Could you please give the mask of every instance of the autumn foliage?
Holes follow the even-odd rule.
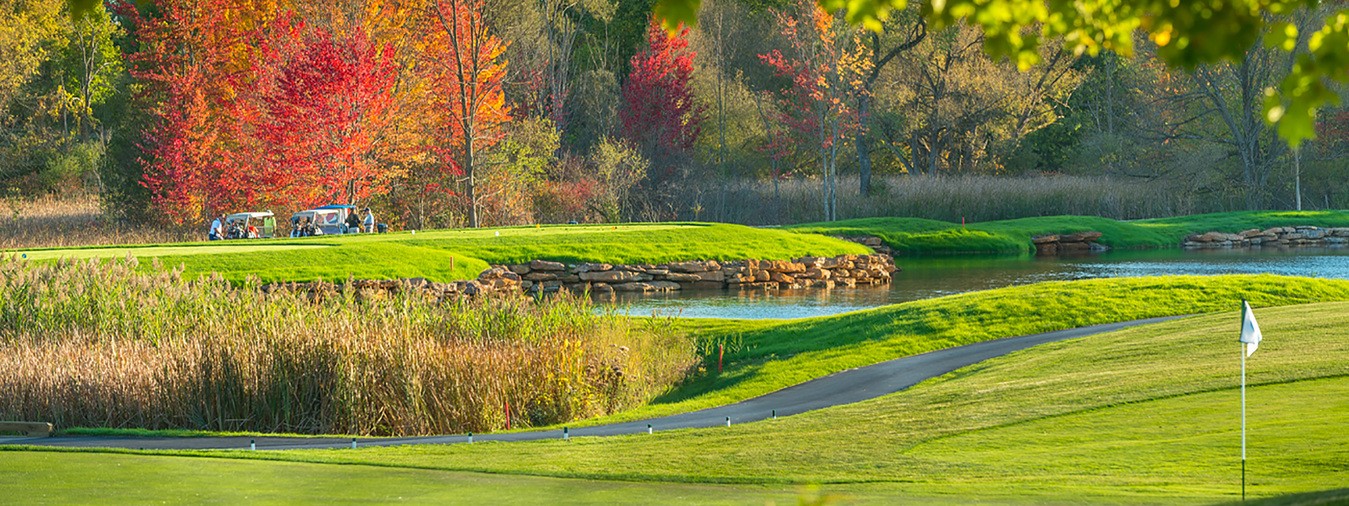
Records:
[[[694,52],[689,49],[689,28],[681,26],[673,32],[666,31],[657,20],[653,19],[647,31],[648,45],[632,57],[630,73],[622,91],[624,106],[620,111],[620,120],[625,138],[641,148],[648,158],[659,167],[669,168],[671,158],[685,157],[700,133],[705,109],[695,102],[692,83]]]
[[[253,62],[259,58],[263,31],[270,13],[251,4],[226,0],[163,0],[155,4],[155,16],[142,15],[134,3],[120,3],[115,6],[124,18],[131,20],[138,49],[129,56],[131,75],[142,82],[154,108],[149,112],[156,121],[144,134],[144,185],[150,190],[154,204],[178,222],[235,206],[248,206],[258,195],[243,189],[242,169],[255,164],[258,147],[246,133],[261,113],[256,101],[244,99],[259,82]]]
[[[777,94],[778,119],[791,135],[777,135],[768,148],[772,157],[783,157],[787,151],[798,149],[814,151],[813,156],[817,158],[822,186],[823,218],[830,221],[836,218],[836,196],[837,164],[842,140],[858,128],[860,121],[856,105],[858,96],[863,93],[862,78],[870,69],[871,61],[867,47],[861,43],[858,33],[810,0],[800,0],[795,13],[783,12],[779,17],[783,36],[790,44],[785,52],[778,49],[759,55],[759,59],[779,77],[792,83]]]
[[[389,126],[397,71],[391,46],[374,43],[360,27],[338,35],[322,27],[308,27],[290,15],[273,23],[271,44],[259,65],[261,99],[265,116],[255,131],[265,150],[266,163],[244,179],[252,181],[251,188],[266,190],[270,197],[307,207],[332,202],[360,201],[386,188],[393,174],[379,162],[383,134]]]

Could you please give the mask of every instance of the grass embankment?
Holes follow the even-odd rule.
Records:
[[[529,227],[325,237],[255,241],[209,242],[110,248],[104,247],[11,251],[36,261],[57,258],[114,258],[134,255],[147,265],[153,257],[166,266],[183,266],[188,277],[215,272],[236,283],[255,275],[263,281],[293,281],[363,279],[424,278],[439,282],[474,278],[490,264],[519,263],[540,259],[568,262],[599,262],[619,264],[659,263],[688,260],[788,259],[811,255],[820,256],[871,252],[863,246],[827,237],[725,224],[672,223],[664,224],[596,225]]]
[[[715,350],[715,343],[727,343],[724,373],[715,375],[715,358],[712,352],[700,375],[642,407],[582,424],[638,419],[690,411],[736,402],[840,371],[930,351],[999,338],[1137,319],[1235,310],[1243,298],[1257,307],[1349,300],[1349,281],[1296,278],[1262,275],[1232,275],[1102,279],[1043,283],[923,300],[829,317],[781,321],[738,321],[694,320],[683,322],[689,332],[699,338],[705,350]]]
[[[1032,236],[1093,231],[1102,232],[1101,244],[1120,249],[1178,248],[1186,235],[1215,231],[1235,233],[1248,229],[1303,225],[1327,227],[1349,227],[1349,211],[1243,211],[1146,220],[1124,221],[1088,216],[1052,216],[972,223],[962,226],[958,223],[914,218],[869,218],[789,226],[791,231],[839,236],[874,236],[882,238],[897,254],[924,255],[979,253],[991,254],[1016,254],[1033,252]]]
[[[433,434],[496,429],[506,426],[506,404],[512,405],[514,426],[544,425],[605,414],[643,403],[681,379],[695,359],[691,344],[659,320],[635,320],[611,314],[597,314],[587,298],[556,297],[538,301],[525,296],[481,298],[442,304],[408,292],[365,300],[348,291],[317,302],[302,293],[284,292],[265,295],[250,285],[234,290],[222,280],[187,281],[175,272],[136,273],[132,261],[31,263],[0,257],[0,419],[43,420],[62,426],[124,427],[392,435]]]
[[[1239,492],[1238,310],[1039,346],[972,366],[901,392],[870,401],[775,420],[723,428],[661,432],[650,435],[514,443],[378,448],[345,451],[227,452],[159,452],[169,454],[536,475],[659,483],[675,494],[684,486],[669,482],[718,482],[780,486],[796,483],[825,483],[825,490],[852,494],[861,501],[887,502],[931,499],[966,502],[1209,503],[1234,500]],[[1342,325],[1349,302],[1256,309],[1267,339],[1249,362],[1250,494],[1258,498],[1337,488],[1349,479],[1349,433],[1341,430],[1349,421],[1349,327]],[[18,467],[45,460],[62,463],[80,460],[22,451],[1,459]],[[144,460],[180,473],[203,465],[153,456]],[[12,481],[16,491],[47,481],[40,473],[27,472]],[[627,500],[661,499],[661,488],[628,490]],[[510,494],[531,494],[548,486],[527,477]],[[280,462],[238,467],[238,474],[286,469]],[[728,498],[742,499],[743,487],[722,488]],[[405,471],[388,470],[391,479],[400,480]]]

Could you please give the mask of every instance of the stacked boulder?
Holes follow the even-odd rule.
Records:
[[[1068,255],[1107,251],[1109,248],[1096,242],[1104,234],[1100,232],[1089,231],[1069,234],[1056,234],[1036,236],[1031,239],[1036,249],[1036,256]]]
[[[1349,228],[1324,228],[1312,226],[1292,226],[1288,227],[1275,227],[1263,230],[1252,229],[1237,233],[1212,232],[1190,235],[1181,243],[1184,249],[1217,249],[1259,247],[1278,247],[1343,246],[1349,243]]]
[[[700,289],[743,289],[766,290],[868,286],[889,283],[892,274],[898,270],[889,254],[845,255],[834,257],[805,257],[794,260],[752,260],[725,262],[706,260],[653,264],[617,265],[598,263],[584,263],[572,265],[537,260],[528,264],[493,266],[493,271],[499,270],[511,273],[519,278],[520,288],[529,292],[550,292],[565,289],[578,292],[587,290],[595,294],[611,294],[621,292],[648,293]]]

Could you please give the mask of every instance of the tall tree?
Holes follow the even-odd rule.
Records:
[[[859,164],[859,178],[860,192],[864,195],[870,194],[872,169],[871,140],[870,136],[873,99],[877,83],[884,68],[900,54],[912,49],[927,37],[927,23],[923,18],[910,11],[894,20],[883,24],[881,31],[868,31],[864,38],[869,48],[867,55],[871,59],[870,68],[862,77],[862,92],[857,94],[857,108],[859,119],[859,127],[855,133],[856,147]]]
[[[694,53],[689,49],[688,28],[683,28],[673,33],[664,31],[654,20],[648,31],[648,46],[632,57],[631,71],[623,88],[624,107],[620,111],[620,118],[626,138],[641,148],[647,159],[658,166],[666,178],[687,155],[700,133],[704,114],[703,108],[694,100],[692,82]]]
[[[822,185],[823,220],[830,221],[837,220],[837,164],[843,139],[858,128],[857,95],[865,92],[859,83],[871,69],[872,61],[859,33],[809,0],[800,0],[795,11],[779,13],[784,36],[788,42],[788,54],[776,49],[759,57],[782,78],[789,79],[791,84],[780,95],[782,122],[817,152]]]
[[[501,124],[511,120],[501,83],[506,73],[506,62],[501,58],[508,45],[492,34],[483,18],[484,0],[433,0],[429,9],[439,32],[425,48],[425,55],[430,61],[429,70],[436,75],[430,82],[435,88],[434,99],[438,109],[445,112],[446,121],[441,130],[442,139],[452,148],[454,162],[464,174],[468,201],[468,225],[475,228],[479,225],[476,180],[479,158],[478,150],[491,146],[501,139]]]
[[[145,8],[146,15],[133,3],[118,4],[119,14],[134,27],[135,49],[129,57],[132,76],[144,84],[146,93],[151,95],[153,125],[145,132],[143,147],[145,153],[144,182],[154,204],[176,222],[202,219],[209,214],[249,205],[257,195],[244,185],[244,177],[261,159],[257,145],[248,135],[248,129],[261,112],[256,101],[243,99],[258,83],[255,64],[265,40],[264,29],[278,11],[274,4],[241,0],[162,0]]]

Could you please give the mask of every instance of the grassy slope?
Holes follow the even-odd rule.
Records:
[[[648,435],[524,443],[378,448],[349,451],[215,452],[214,456],[569,477],[642,481],[762,483],[775,486],[806,482],[827,483],[826,490],[861,491],[859,499],[884,502],[937,495],[954,501],[1081,502],[1209,502],[1233,500],[1238,492],[1237,312],[1221,313],[1037,347],[972,366],[899,393],[869,401],[771,421],[714,429],[671,431]],[[1349,423],[1349,327],[1342,325],[1349,302],[1257,309],[1266,339],[1250,363],[1251,495],[1258,497],[1331,489],[1349,481],[1349,433],[1341,429]],[[32,487],[46,476],[29,472],[14,485]],[[536,486],[531,478],[519,480],[524,491]],[[20,452],[18,469],[34,458]],[[744,498],[728,487],[725,498]],[[401,471],[389,470],[390,480],[399,480]]]
[[[572,426],[643,418],[690,411],[740,401],[835,372],[892,359],[985,340],[1136,319],[1234,310],[1245,297],[1256,307],[1349,300],[1349,281],[1244,275],[1238,276],[1181,276],[1103,279],[1044,283],[964,294],[895,305],[829,317],[784,321],[690,321],[685,323],[696,336],[729,342],[724,374],[704,374],[644,407]]]
[[[491,263],[513,263],[539,259],[573,262],[650,263],[700,259],[785,259],[803,256],[870,252],[863,246],[826,237],[724,224],[673,223],[657,224],[528,227],[470,230],[448,230],[431,232],[258,241],[221,242],[110,248],[83,248],[23,251],[33,259],[68,258],[112,258],[134,254],[148,266],[150,257],[167,266],[183,265],[190,276],[217,271],[234,282],[253,274],[265,281],[343,280],[350,276],[360,278],[424,278],[439,281],[473,278]]]
[[[1008,253],[1031,252],[1030,236],[1095,231],[1103,232],[1101,243],[1117,248],[1175,248],[1189,234],[1213,231],[1238,232],[1249,229],[1278,226],[1309,225],[1328,227],[1349,227],[1349,211],[1260,211],[1209,214],[1150,220],[1122,221],[1090,216],[1056,216],[973,223],[962,228],[959,224],[915,218],[870,218],[791,226],[787,228],[799,232],[847,236],[871,235],[881,237],[898,253],[907,254]]]
[[[865,402],[772,421],[711,430],[689,430],[638,436],[529,443],[389,448],[357,452],[288,452],[264,456],[308,461],[359,462],[464,470],[640,480],[771,483],[816,481],[830,483],[889,482],[919,493],[943,492],[969,496],[1032,495],[1063,500],[1081,496],[1163,497],[1217,500],[1235,495],[1238,458],[1236,311],[1042,346],[966,368],[908,391]],[[1349,481],[1349,433],[1341,429],[1349,423],[1349,328],[1342,324],[1349,302],[1258,310],[1267,339],[1250,363],[1251,493],[1264,496],[1331,488]]]

